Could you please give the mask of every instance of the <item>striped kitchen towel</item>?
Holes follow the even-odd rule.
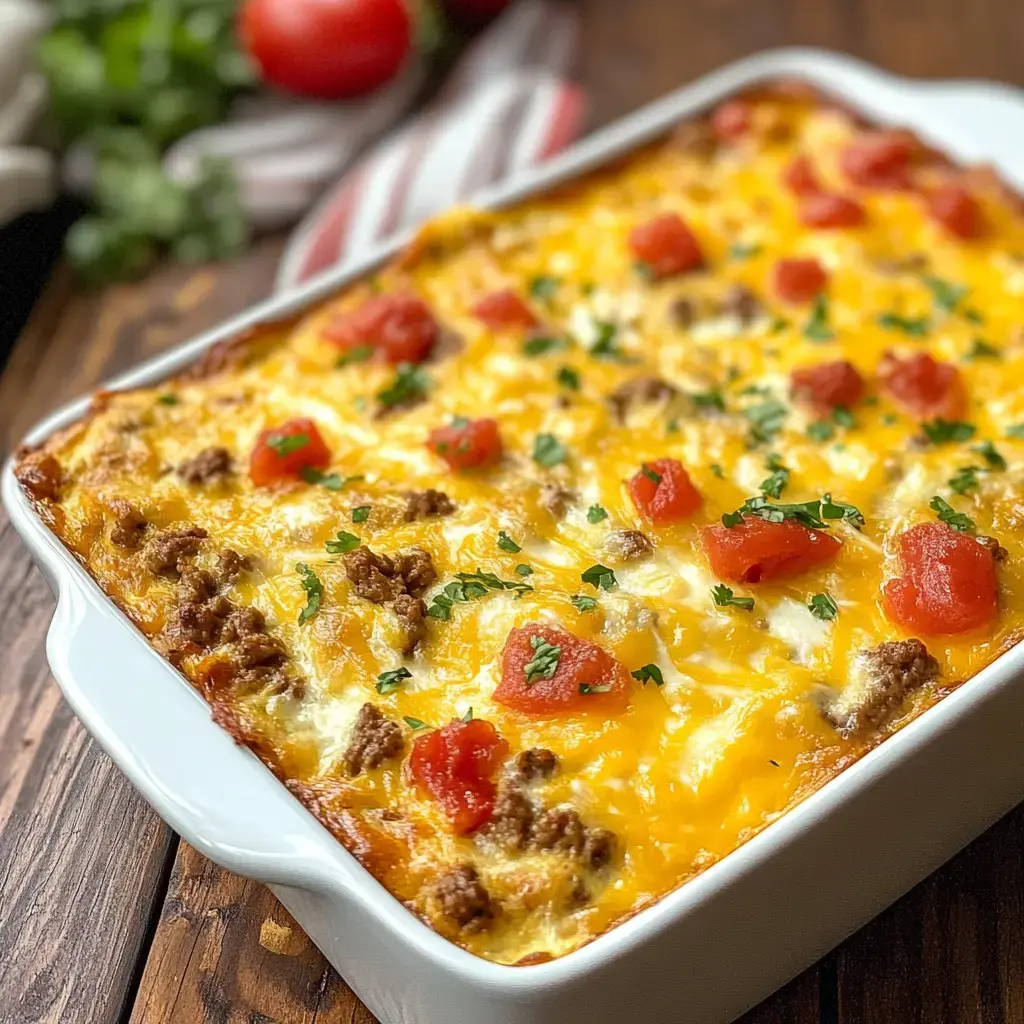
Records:
[[[582,91],[563,77],[572,63],[577,33],[576,11],[557,0],[524,0],[513,5],[467,48],[433,103],[366,152],[322,198],[294,232],[284,254],[277,279],[277,289],[283,292],[359,255],[371,247],[490,186],[549,158],[575,140],[584,125],[585,101]]]

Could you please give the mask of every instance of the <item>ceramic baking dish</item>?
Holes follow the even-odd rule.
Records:
[[[435,934],[394,899],[252,755],[212,722],[207,704],[148,644],[36,517],[6,464],[1,489],[11,518],[59,598],[46,649],[56,679],[79,718],[160,815],[198,850],[230,870],[267,882],[361,998],[385,1024],[607,1024],[633,1018],[674,1024],[726,1022],[756,1003],[929,873],[1024,797],[1024,745],[1009,724],[1024,720],[1024,645],[1010,651],[736,851],[651,907],[562,959],[527,967],[501,966],[475,957]],[[860,111],[873,122],[905,124],[961,162],[992,162],[1010,184],[1024,188],[1024,92],[981,82],[920,83],[893,77],[845,57],[810,50],[783,50],[752,57],[713,73],[617,123],[515,185],[480,198],[481,206],[506,205],[629,151],[742,87],[781,77],[799,77]],[[106,385],[111,389],[149,385],[182,369],[211,344],[257,322],[297,312],[393,255],[403,239],[280,300],[274,300]],[[27,436],[33,444],[84,414],[89,400],[80,400],[55,413]]]

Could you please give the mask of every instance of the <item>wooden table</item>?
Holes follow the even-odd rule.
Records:
[[[53,600],[4,517],[0,516],[0,1020],[4,1024],[155,1022],[370,1022],[374,1021],[263,886],[229,875],[177,839],[149,809],[77,724],[48,674],[43,645]],[[585,21],[580,76],[593,98],[592,124],[602,123],[723,62],[771,45],[806,44],[844,49],[898,71],[916,75],[993,77],[1024,84],[1024,4],[1004,0],[579,0]],[[1024,810],[1019,808],[887,912],[744,1018],[744,1024],[970,1024],[1024,1023]],[[194,269],[162,267],[140,283],[89,293],[78,290],[63,269],[54,276],[0,380],[0,449],[10,448],[28,426],[50,408],[112,374],[195,333],[267,294],[282,242],[270,238],[234,265]],[[259,944],[265,920],[283,925],[274,952]]]

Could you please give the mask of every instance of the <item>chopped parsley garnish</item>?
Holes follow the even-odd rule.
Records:
[[[369,505],[362,505],[356,507],[351,510],[351,519],[353,523],[361,523],[367,520],[373,507]]]
[[[369,345],[364,345],[352,348],[338,357],[335,363],[336,368],[342,368],[351,364],[362,363],[367,361],[374,355],[375,349]]]
[[[568,343],[562,338],[543,335],[537,335],[526,341],[523,346],[523,352],[526,356],[535,357],[554,351],[566,348]]]
[[[412,716],[403,716],[403,719],[408,726],[414,731],[430,727],[426,723]]]
[[[961,532],[968,532],[974,528],[974,521],[964,513],[959,513],[943,499],[939,496],[934,496],[929,504],[930,508],[937,513],[939,521],[948,524],[954,529]]]
[[[662,672],[658,665],[649,663],[643,666],[638,670],[631,672],[631,676],[643,685],[648,681],[652,681],[659,687],[665,684]]]
[[[517,553],[522,550],[521,546],[512,539],[505,530],[500,530],[498,534],[497,546],[502,550],[511,553]]]
[[[949,487],[956,493],[962,495],[977,489],[979,485],[978,474],[981,470],[978,466],[965,466],[959,467],[956,473],[948,482]]]
[[[401,667],[397,669],[386,671],[377,676],[376,691],[380,694],[389,694],[399,689],[404,680],[412,678],[411,672],[406,667]]]
[[[571,602],[578,612],[583,613],[594,610],[597,606],[597,602],[595,598],[583,595],[572,595]]]
[[[310,436],[304,432],[290,435],[278,434],[273,434],[267,438],[266,443],[278,456],[283,457],[300,450],[310,444]]]
[[[310,620],[320,609],[323,595],[323,587],[322,583],[315,573],[307,564],[301,562],[296,564],[296,572],[300,575],[303,588],[307,596],[307,603],[300,613],[297,620],[300,625]]]
[[[580,695],[592,695],[610,692],[612,688],[611,684],[593,684],[584,682],[580,683],[578,691]]]
[[[336,536],[336,539],[327,541],[325,547],[328,553],[333,554],[344,554],[360,546],[361,542],[358,537],[345,531],[339,531]]]
[[[769,326],[769,333],[773,335],[777,334],[786,329],[790,326],[790,322],[784,318],[776,316]]]
[[[936,307],[940,310],[947,313],[955,312],[960,303],[967,295],[969,290],[966,286],[956,285],[933,276],[927,276],[922,280],[932,293],[933,301]]]
[[[576,391],[580,391],[580,376],[576,370],[567,366],[563,366],[558,371],[556,375],[556,379],[559,385],[569,390]]]
[[[661,483],[663,478],[662,475],[653,470],[648,464],[642,462],[641,471],[643,475],[657,485]]]
[[[450,620],[451,610],[455,604],[466,603],[483,597],[491,590],[505,590],[512,591],[517,599],[525,593],[533,591],[533,587],[520,581],[504,581],[492,573],[478,571],[471,573],[456,573],[456,581],[446,585],[441,592],[435,595],[427,609],[427,615],[440,620]]]
[[[724,472],[722,467],[719,463],[711,464],[709,468],[713,475],[720,479],[724,478]]]
[[[719,607],[737,607],[749,611],[753,609],[755,600],[751,597],[735,597],[733,589],[721,584],[719,584],[712,588],[711,592],[715,605]]]
[[[514,570],[516,574],[522,577],[525,577],[533,574],[534,570],[529,564],[521,563],[516,566]]]
[[[1006,437],[1019,439],[1024,437],[1024,424],[1017,424],[1009,426],[1006,430]]]
[[[467,711],[462,717],[461,720],[463,723],[467,723],[473,720],[473,708],[474,707],[470,706]]]
[[[707,409],[714,409],[720,412],[725,412],[725,402],[722,392],[716,389],[713,389],[705,392],[691,393],[689,397],[696,407]]]
[[[972,450],[983,458],[991,471],[1004,471],[1008,468],[1006,460],[996,448],[991,440],[984,440],[979,445],[975,446]]]
[[[157,402],[164,405],[172,406],[178,404],[180,400],[178,396],[172,393],[165,393],[157,396]]]
[[[758,243],[734,243],[729,250],[729,255],[732,259],[741,260],[745,260],[759,255],[763,248]]]
[[[365,479],[362,475],[355,475],[344,477],[335,472],[326,474],[312,466],[303,466],[300,472],[302,479],[312,485],[320,485],[331,491],[339,491],[349,484]]]
[[[781,463],[777,455],[771,454],[766,461],[766,468],[770,471],[770,475],[760,483],[760,489],[765,496],[778,499],[788,483],[791,471]]]
[[[838,607],[835,601],[826,591],[812,596],[807,606],[814,617],[824,621],[830,621],[836,619],[838,612]]]
[[[618,347],[618,327],[615,323],[608,321],[595,321],[594,325],[598,336],[589,350],[590,355],[597,358],[621,359],[624,355]]]
[[[803,333],[806,338],[812,341],[818,342],[834,340],[835,335],[829,324],[829,310],[828,299],[822,292],[815,297],[812,307],[810,317],[804,327]]]
[[[741,510],[729,513],[724,513],[721,517],[721,522],[725,527],[730,528],[741,525],[743,522],[743,515]]]
[[[582,581],[591,585],[597,589],[610,590],[618,584],[613,570],[599,563],[585,570],[581,575]]]
[[[589,523],[596,524],[602,521],[608,517],[608,512],[601,506],[596,504],[589,507],[587,514],[587,519]]]
[[[552,434],[545,433],[537,436],[532,453],[533,460],[544,467],[552,467],[565,461],[568,454],[567,450],[557,437]]]
[[[556,277],[548,275],[537,275],[530,280],[528,288],[529,293],[532,298],[539,300],[547,301],[554,297],[561,283],[560,279]]]
[[[633,269],[639,276],[648,281],[656,281],[656,274],[654,268],[649,262],[637,259],[633,263]]]
[[[940,444],[970,440],[977,430],[974,425],[963,421],[948,421],[941,418],[922,423],[922,430],[927,439],[933,444]]]
[[[884,329],[892,331],[900,331],[911,337],[919,338],[926,337],[930,328],[929,317],[908,318],[892,312],[887,312],[880,315],[876,318],[877,324]]]
[[[552,678],[556,673],[562,651],[560,646],[551,644],[538,635],[531,635],[530,644],[534,652],[532,659],[524,666],[525,680],[527,686],[542,678]]]
[[[846,521],[858,528],[865,523],[864,516],[855,506],[833,500],[830,494],[826,494],[820,499],[802,503],[784,504],[770,504],[765,497],[750,497],[735,513],[728,513],[721,518],[724,526],[731,527],[741,524],[744,515],[756,516],[769,522],[778,523],[792,519],[809,528],[820,529],[827,528],[830,521]]]
[[[845,429],[852,429],[856,427],[856,421],[853,415],[849,409],[843,406],[838,406],[834,408],[832,415],[833,422],[837,425]]]
[[[396,376],[390,385],[379,392],[376,397],[383,406],[388,407],[411,403],[420,399],[426,395],[431,383],[429,376],[418,366],[404,362],[397,367]]]
[[[970,349],[966,354],[964,358],[970,361],[985,358],[990,358],[997,359],[1002,357],[1002,350],[995,346],[980,338],[975,338]]]
[[[821,442],[826,442],[832,439],[835,434],[835,429],[832,423],[826,420],[820,420],[811,423],[807,428],[807,434],[811,439]]]
[[[780,767],[780,763],[777,761],[773,759],[769,759],[768,762],[772,765],[777,768]]]
[[[773,439],[781,430],[789,411],[785,403],[775,400],[769,400],[743,410],[743,415],[750,421],[749,438],[753,444],[765,443]]]

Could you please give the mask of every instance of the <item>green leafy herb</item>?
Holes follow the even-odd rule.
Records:
[[[618,327],[615,323],[607,321],[595,321],[594,325],[597,333],[597,337],[589,350],[590,355],[596,358],[617,359],[623,359],[623,354],[618,345]]]
[[[548,275],[537,275],[531,279],[528,288],[529,293],[531,297],[537,300],[546,301],[554,297],[561,283],[560,279],[556,277]]]
[[[937,518],[959,532],[967,532],[973,529],[975,525],[973,520],[964,513],[959,513],[943,499],[939,496],[934,496],[929,504],[930,508],[937,513]]]
[[[405,667],[401,667],[397,669],[386,671],[377,676],[376,691],[380,694],[388,694],[398,690],[401,686],[404,680],[412,678],[411,672]]]
[[[732,259],[740,260],[744,260],[752,258],[760,254],[763,248],[757,243],[734,243],[729,250],[729,254]]]
[[[416,365],[405,363],[398,365],[393,382],[376,394],[377,399],[384,407],[391,408],[415,403],[425,396],[431,385],[430,378],[423,369]]]
[[[826,591],[812,596],[807,606],[814,617],[824,621],[830,621],[835,619],[838,613],[838,607],[835,601]]]
[[[768,762],[772,765],[777,768],[781,766],[780,765],[779,762],[773,759],[769,759]]]
[[[770,472],[770,476],[761,482],[760,489],[765,496],[778,499],[788,483],[791,471],[781,463],[777,455],[771,454],[766,461],[766,467]]]
[[[775,400],[769,400],[743,410],[743,414],[750,422],[749,436],[752,443],[756,444],[769,442],[781,431],[789,412],[788,407],[782,402]]]
[[[473,708],[474,707],[470,706],[467,711],[462,717],[461,720],[463,723],[467,723],[473,720]]]
[[[771,335],[775,335],[790,327],[790,322],[785,318],[776,316],[769,326],[769,332]]]
[[[743,515],[741,511],[737,511],[729,513],[723,513],[721,520],[722,523],[725,527],[730,528],[741,525],[743,522]]]
[[[679,424],[677,419],[671,419],[666,424],[666,434],[674,434],[679,432]]]
[[[361,523],[366,521],[369,517],[372,507],[369,505],[362,505],[356,507],[351,510],[351,519],[353,523]]]
[[[719,607],[737,607],[749,611],[753,609],[755,600],[751,597],[735,597],[733,589],[721,584],[719,584],[712,588],[711,592],[715,605]]]
[[[333,554],[344,554],[360,546],[361,542],[358,537],[345,531],[339,531],[336,536],[337,539],[327,541],[325,547],[328,553]]]
[[[521,546],[514,541],[504,530],[500,530],[498,534],[497,546],[502,550],[511,553],[517,553],[522,550]]]
[[[970,440],[977,430],[974,425],[963,421],[948,421],[941,418],[922,423],[922,430],[927,439],[933,444],[940,444]]]
[[[544,467],[552,467],[565,461],[568,453],[564,445],[552,434],[545,433],[537,436],[532,453],[533,460]]]
[[[336,368],[343,368],[349,365],[367,362],[374,355],[375,351],[374,347],[369,345],[361,345],[352,348],[338,357],[335,363]]]
[[[1006,437],[1019,439],[1024,437],[1024,424],[1017,424],[1009,426],[1006,430]]]
[[[408,726],[414,731],[430,727],[426,723],[419,719],[411,716],[403,716],[403,719]]]
[[[965,466],[959,468],[954,476],[948,482],[949,487],[957,494],[965,494],[977,489],[979,485],[978,474],[981,470],[976,466]]]
[[[172,393],[165,393],[157,396],[157,401],[161,404],[171,406],[179,404],[180,400],[178,396]]]
[[[1002,350],[995,346],[980,338],[975,338],[970,349],[965,355],[965,359],[970,361],[987,358],[998,359],[1002,357]]]
[[[344,477],[335,472],[326,474],[312,466],[304,466],[300,472],[302,479],[312,485],[320,485],[331,491],[339,491],[349,484],[365,479],[362,475],[355,475]]]
[[[456,581],[448,584],[441,591],[435,595],[427,609],[427,615],[440,620],[450,620],[453,605],[461,603],[466,603],[483,597],[490,591],[508,590],[513,592],[516,598],[533,591],[533,587],[520,581],[504,581],[492,573],[477,571],[473,573],[456,573]]]
[[[610,590],[618,584],[613,570],[599,563],[585,570],[581,575],[582,581],[591,585],[597,589]]]
[[[887,312],[877,317],[876,321],[881,328],[893,331],[900,331],[911,337],[919,338],[926,337],[930,328],[930,322],[927,317],[909,318],[891,312]]]
[[[830,521],[846,521],[859,528],[865,521],[861,512],[854,506],[833,500],[830,494],[826,494],[820,499],[802,503],[782,504],[770,504],[765,497],[754,497],[746,500],[737,512],[730,514],[730,522],[723,516],[723,524],[727,526],[739,525],[744,515],[756,516],[769,522],[780,523],[791,518],[809,528],[820,529],[827,528]]]
[[[272,434],[267,438],[266,443],[279,456],[283,457],[302,449],[310,443],[310,437],[307,433],[289,434]]]
[[[307,564],[301,562],[296,564],[296,572],[301,576],[301,582],[307,597],[307,603],[300,613],[297,620],[300,625],[304,624],[316,614],[320,608],[323,595],[323,587],[322,583],[315,573]]]
[[[530,645],[534,652],[532,659],[524,666],[525,680],[527,686],[542,678],[552,678],[556,673],[562,651],[561,646],[549,644],[543,637],[533,634],[530,638]]]
[[[662,672],[659,666],[655,664],[647,664],[635,671],[631,672],[631,676],[643,685],[648,681],[652,681],[659,687],[665,684]]]
[[[833,409],[832,418],[835,424],[845,429],[852,429],[856,427],[856,421],[853,415],[849,409],[843,406],[838,406]]]
[[[1008,468],[1006,460],[996,448],[991,440],[985,440],[971,450],[983,458],[987,464],[988,468],[993,471],[1004,471]]]
[[[708,466],[713,475],[720,479],[724,478],[724,472],[722,467],[719,463],[715,463]]]
[[[954,313],[958,306],[968,293],[969,289],[964,286],[956,285],[933,276],[925,276],[924,282],[931,292],[935,306],[940,310],[947,313]]]
[[[826,420],[821,420],[810,423],[807,429],[807,435],[814,440],[822,443],[831,440],[835,434],[835,429],[832,423]]]
[[[980,326],[985,324],[986,320],[982,313],[975,308],[964,308],[959,311],[964,319],[975,325]]]
[[[514,570],[516,574],[522,577],[525,577],[533,574],[534,570],[529,564],[521,563],[516,566]]]
[[[588,596],[580,595],[575,595],[571,597],[571,602],[578,612],[583,613],[591,611],[597,607],[597,603],[596,599]]]
[[[611,684],[593,684],[584,682],[580,683],[578,691],[580,695],[595,695],[610,692],[612,688]]]
[[[637,259],[633,263],[634,272],[647,281],[655,281],[657,277],[654,267],[649,262]]]
[[[661,483],[663,478],[662,475],[653,470],[648,464],[642,462],[641,471],[643,475],[657,485]]]
[[[543,335],[536,335],[525,342],[523,346],[523,353],[527,356],[534,357],[543,355],[550,352],[566,348],[568,343],[562,338]]]
[[[716,389],[713,389],[705,392],[691,393],[689,397],[696,407],[706,409],[714,409],[720,412],[724,412],[726,407],[722,392]]]
[[[810,318],[805,325],[803,331],[804,337],[812,341],[819,342],[834,340],[835,335],[829,324],[829,307],[828,300],[824,293],[819,293],[815,298],[812,306]]]
[[[563,366],[558,371],[556,375],[556,379],[559,385],[569,390],[576,391],[580,391],[580,376],[576,370],[567,366]]]
[[[587,510],[587,519],[589,523],[596,524],[604,520],[608,517],[608,512],[602,506],[594,504]]]

